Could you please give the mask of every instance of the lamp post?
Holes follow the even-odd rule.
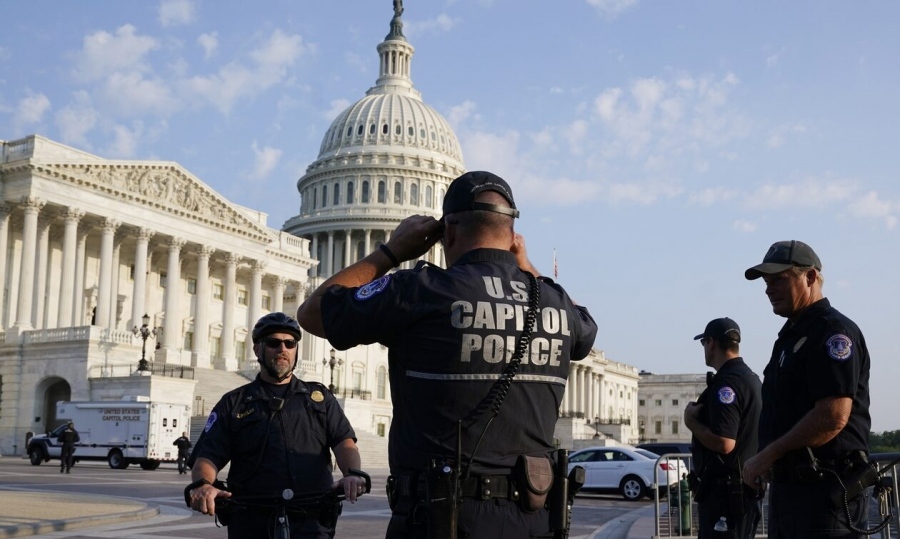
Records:
[[[334,372],[335,367],[343,364],[343,360],[336,357],[336,351],[332,348],[329,353],[330,358],[323,358],[322,362],[324,366],[330,367],[331,382],[328,387],[331,392],[334,393],[335,386],[333,382]]]
[[[140,336],[142,340],[142,349],[141,358],[139,362],[138,371],[148,371],[148,363],[146,359],[146,342],[149,336],[156,337],[160,331],[156,328],[149,328],[150,316],[146,313],[142,318],[143,323],[141,327],[134,326],[133,332],[136,336]]]

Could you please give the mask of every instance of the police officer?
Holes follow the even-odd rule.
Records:
[[[214,514],[216,498],[236,496],[279,496],[285,488],[298,494],[323,492],[329,489],[342,489],[348,500],[353,502],[364,492],[365,480],[347,473],[352,468],[360,469],[360,459],[353,430],[336,400],[324,385],[313,382],[305,382],[293,376],[301,330],[295,319],[276,311],[260,318],[252,331],[253,349],[262,368],[254,381],[225,394],[214,408],[188,462],[194,481],[189,487],[189,497],[192,508],[205,514]],[[229,538],[273,538],[274,509],[270,512],[245,510],[231,515],[227,528]],[[293,514],[289,513],[292,538],[324,539],[334,537],[334,526],[327,523],[337,515]],[[229,462],[228,493],[213,486],[219,470]],[[332,482],[331,451],[345,476],[341,481]]]
[[[67,424],[65,429],[60,434],[58,440],[61,445],[61,464],[60,473],[69,473],[74,463],[75,444],[80,441],[80,436],[78,432],[74,427],[74,423],[70,421]]]
[[[518,214],[511,190],[505,180],[488,172],[468,172],[452,182],[443,201],[443,220],[416,215],[402,221],[387,244],[325,281],[298,310],[298,319],[307,331],[327,338],[336,349],[377,342],[389,347],[389,369],[394,412],[389,441],[389,499],[393,512],[386,537],[425,537],[428,527],[437,537],[456,524],[459,537],[500,539],[547,536],[550,532],[548,514],[539,495],[527,496],[525,480],[514,476],[527,455],[539,467],[549,465],[547,457],[554,451],[553,434],[571,360],[586,358],[595,339],[597,327],[585,308],[576,306],[559,284],[541,276],[528,260],[523,240],[512,228]],[[443,241],[447,270],[421,262],[413,269],[387,273],[402,262],[422,256],[438,241]],[[522,333],[524,353],[517,371],[508,385],[497,382],[503,372],[509,370]],[[444,489],[459,493],[458,519],[452,520],[453,510],[437,501]],[[460,485],[441,483],[444,471],[451,477],[454,469]],[[525,317],[529,310],[537,314],[532,332]],[[462,453],[457,461],[457,442]]]
[[[758,424],[761,407],[760,381],[739,355],[740,329],[737,323],[729,318],[719,318],[709,322],[703,332],[695,337],[703,347],[706,365],[716,371],[715,375],[708,378],[708,385],[696,402],[688,403],[684,413],[685,426],[693,433],[692,450],[699,486],[694,493],[698,504],[699,538],[730,537],[744,539],[753,538],[760,518],[760,509],[755,490],[745,486],[741,479],[741,465],[756,453]],[[716,525],[727,527],[727,531],[716,530]]]
[[[745,464],[744,481],[751,486],[764,479],[770,480],[770,538],[863,537],[856,531],[866,520],[867,500],[864,492],[849,493],[847,505],[843,503],[843,485],[850,485],[868,460],[868,440],[871,424],[869,412],[869,376],[870,360],[864,337],[855,323],[831,306],[822,293],[822,264],[813,249],[803,242],[792,240],[773,243],[761,263],[745,271],[748,281],[763,277],[774,313],[787,319],[776,340],[771,358],[764,372],[762,409],[759,434],[759,453]]]
[[[186,461],[190,455],[190,448],[192,447],[192,443],[188,437],[187,432],[183,432],[181,437],[177,438],[172,444],[178,448],[177,465],[179,474],[186,474],[187,470]]]

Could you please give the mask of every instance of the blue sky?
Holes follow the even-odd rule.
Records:
[[[491,170],[510,181],[523,214],[518,224],[538,268],[551,273],[553,248],[558,251],[559,279],[575,299],[589,307],[601,328],[596,345],[612,359],[658,373],[704,372],[701,349],[692,339],[712,317],[730,316],[742,325],[744,358],[760,375],[783,320],[772,314],[760,282],[744,281],[743,270],[759,261],[774,240],[801,239],[814,247],[824,262],[825,294],[864,330],[872,357],[873,429],[900,429],[892,392],[900,379],[898,284],[900,185],[897,179],[900,148],[900,2],[784,2],[597,0],[497,0],[405,1],[404,32],[415,48],[411,77],[425,101],[449,119],[460,140],[467,168]],[[297,180],[315,156],[330,121],[376,82],[378,63],[375,47],[388,32],[393,7],[388,0],[329,2],[176,0],[125,2],[15,2],[4,6],[5,29],[0,35],[0,138],[10,140],[37,133],[108,158],[172,160],[179,163],[234,202],[268,213],[275,228],[298,212]]]

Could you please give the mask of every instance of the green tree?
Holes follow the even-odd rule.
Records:
[[[871,453],[900,452],[900,430],[893,431],[886,431],[882,433],[871,432],[870,434],[869,448]]]

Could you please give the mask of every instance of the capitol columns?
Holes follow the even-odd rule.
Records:
[[[73,326],[78,327],[85,324],[84,300],[85,284],[86,241],[91,229],[86,229],[77,230],[75,261],[74,289],[72,309],[73,315]]]
[[[273,295],[274,295],[272,308],[272,312],[283,312],[283,305],[284,293],[288,279],[281,276],[276,276],[274,280]],[[293,312],[290,316],[296,316]]]
[[[371,252],[371,229],[364,229],[364,252],[363,256],[368,256]]]
[[[201,245],[197,250],[198,257],[196,281],[196,306],[194,320],[194,333],[191,363],[192,367],[211,368],[208,348],[209,342],[209,309],[210,297],[209,264],[210,258],[216,249],[206,245]]]
[[[251,279],[249,295],[248,299],[249,303],[247,311],[249,319],[247,322],[247,328],[253,328],[257,321],[261,316],[262,284],[262,278],[267,265],[265,261],[254,260],[250,262],[251,270]],[[245,362],[250,363],[254,362],[255,356],[253,350],[252,338],[245,340]]]
[[[318,249],[318,234],[313,233],[312,237],[310,254],[310,258],[317,260],[319,263],[311,266],[309,272],[309,276],[313,278],[317,277],[319,273],[319,268],[321,265],[321,260],[319,260]]]
[[[225,287],[223,303],[221,346],[221,358],[225,360],[224,370],[232,370],[236,367],[235,362],[235,326],[236,286],[237,266],[242,257],[235,253],[228,253],[226,256],[226,276],[224,282]]]
[[[64,222],[64,228],[62,246],[62,263],[60,275],[61,276],[58,311],[58,322],[57,327],[63,328],[73,326],[73,316],[75,307],[74,294],[76,284],[76,264],[78,229],[78,224],[85,214],[81,209],[69,207],[62,214]]]
[[[110,310],[112,293],[113,263],[113,256],[115,233],[122,222],[109,218],[103,218],[101,225],[102,231],[100,251],[100,261],[98,295],[96,309],[95,325],[104,328],[109,328],[111,324]]]
[[[9,226],[11,207],[5,203],[0,203],[0,305],[3,305],[5,300],[4,293],[5,286],[2,284],[6,282],[7,266],[7,261]],[[0,328],[5,327],[4,320],[0,319]]]
[[[148,250],[149,242],[155,233],[154,230],[147,228],[139,228],[137,232],[137,238],[135,250],[133,290],[132,295],[132,308],[131,319],[128,327],[140,327],[143,323],[142,318],[144,314],[147,314],[145,304],[147,291],[146,287],[148,264]]]
[[[37,243],[38,221],[38,214],[45,204],[45,201],[33,197],[23,196],[20,200],[19,204],[23,210],[22,253],[19,276],[19,287],[17,301],[17,317],[15,326],[21,330],[32,330],[32,306],[34,298],[34,290],[35,260]]]
[[[50,253],[49,245],[50,243],[50,229],[52,220],[52,216],[46,215],[39,216],[38,223],[38,236],[36,260],[35,277],[34,315],[33,317],[35,329],[47,329],[47,302],[48,260]]]
[[[327,233],[328,240],[327,245],[326,263],[325,270],[325,274],[323,275],[326,279],[331,277],[334,273],[334,231],[330,229]]]
[[[352,263],[351,258],[351,242],[352,230],[350,229],[345,230],[344,250],[344,254],[342,268],[346,268]]]
[[[181,250],[187,241],[178,237],[171,237],[168,246],[168,252],[166,286],[164,297],[164,304],[165,314],[161,347],[165,354],[165,362],[170,363],[169,356],[174,353],[180,348],[179,341],[182,335],[180,324],[181,318],[179,299],[181,293],[180,278],[181,260]]]

